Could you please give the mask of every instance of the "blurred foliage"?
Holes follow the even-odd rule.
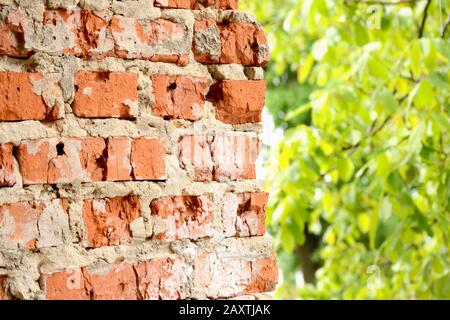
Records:
[[[450,1],[442,0],[403,1],[399,4],[367,5],[364,1],[324,0],[240,0],[241,9],[253,12],[264,26],[271,45],[271,62],[267,71],[269,85],[267,105],[277,127],[284,129],[284,140],[271,148],[267,172],[271,196],[267,220],[269,231],[274,237],[284,281],[277,293],[279,298],[324,299],[450,299],[449,246],[450,215],[449,210],[450,188],[449,134],[450,126],[450,28],[443,32],[450,19]],[[317,266],[313,271],[314,278],[304,285],[298,282],[298,272],[312,263]],[[317,240],[307,258],[301,259],[306,239],[313,237]]]

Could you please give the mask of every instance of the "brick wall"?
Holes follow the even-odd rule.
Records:
[[[268,60],[268,46],[263,31],[251,15],[237,10],[237,0],[0,0],[0,299],[162,299],[260,297],[261,293],[273,291],[277,282],[277,266],[270,239],[265,237],[264,221],[268,195],[263,192],[263,182],[256,180],[256,160],[260,150],[259,131],[266,86],[262,70]]]

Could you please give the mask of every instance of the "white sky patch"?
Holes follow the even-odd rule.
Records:
[[[261,137],[263,145],[267,146],[272,147],[276,146],[284,137],[283,130],[279,128],[276,128],[272,117],[265,108],[263,111],[263,131]],[[265,163],[265,159],[269,156],[263,148],[261,154],[258,158],[256,164],[256,172],[258,180],[265,180],[266,176],[265,167],[264,168]]]

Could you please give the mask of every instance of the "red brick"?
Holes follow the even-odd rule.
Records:
[[[182,119],[195,121],[201,117],[206,94],[207,80],[206,78],[180,76],[152,75],[153,93],[155,98],[155,102],[153,106],[153,112],[156,116],[163,117],[166,119]]]
[[[138,84],[137,75],[128,73],[110,72],[78,72],[75,79],[77,89],[72,107],[75,115],[79,117],[96,118],[113,118],[132,119],[136,117],[138,112],[138,97],[137,86]]]
[[[154,61],[169,62],[186,65],[188,61],[187,57],[189,53],[188,51],[187,34],[185,28],[182,24],[168,20],[159,19],[141,22],[133,18],[121,16],[114,16],[110,24],[110,28],[115,44],[115,55],[121,58],[128,59],[142,59]],[[172,47],[171,52],[160,48],[164,48]]]
[[[182,196],[166,197],[152,201],[150,206],[152,215],[162,220],[165,229],[157,232],[153,236],[154,239],[163,240],[196,239],[210,237],[213,231],[213,204],[210,196],[204,195],[202,196]]]
[[[224,229],[224,235],[227,237],[240,237],[263,236],[265,233],[265,214],[268,198],[268,193],[242,193],[238,194],[228,193],[224,196],[222,214]]]
[[[194,9],[199,9],[205,7],[212,7],[218,9],[237,9],[237,0],[154,0],[154,7],[171,8]]]
[[[212,136],[204,135],[184,136],[180,138],[179,143],[180,152],[179,154],[181,162],[187,161],[189,165],[194,168],[194,181],[213,181],[248,179],[256,179],[256,162],[260,147],[260,143],[257,137],[239,133]]]
[[[265,101],[266,82],[264,81],[236,80],[226,80],[216,83],[211,87],[207,97],[209,101],[211,101],[216,109],[216,117],[221,121],[230,124],[236,124],[262,122],[261,116]]]
[[[6,276],[2,275],[0,275],[0,301],[3,300],[5,300],[6,292],[5,286]]]
[[[194,27],[195,34],[194,49],[195,59],[202,63],[212,63],[229,64],[234,63],[252,66],[263,66],[267,65],[269,59],[268,50],[268,43],[262,28],[258,24],[231,22],[225,21],[219,23],[210,19],[196,20]],[[214,48],[214,52],[209,52],[201,48],[200,42],[204,42],[204,32],[208,32],[220,38],[220,44]],[[217,50],[219,54],[215,55]]]
[[[227,298],[242,295],[256,293],[269,292],[275,289],[278,279],[278,270],[275,256],[273,255],[263,258],[256,258],[249,260],[245,260],[241,258],[220,257],[214,253],[204,253],[197,257],[195,262],[194,285],[195,291],[205,293],[208,298]]]
[[[132,168],[130,160],[131,154],[132,139],[128,137],[110,137],[107,141],[107,175],[106,180],[111,181],[127,181],[132,180]]]
[[[186,284],[187,280],[184,261],[179,258],[164,258],[160,259],[156,259],[144,262],[140,262],[134,267],[138,278],[138,288],[139,292],[138,299],[147,300],[166,300],[185,299],[186,297],[181,288]]]
[[[141,217],[141,206],[139,197],[131,195],[130,196],[110,198],[89,200],[84,201],[83,212],[84,221],[87,232],[87,239],[90,247],[98,247],[116,245],[130,243],[132,239],[132,234],[130,224]]]
[[[77,9],[73,10],[55,9],[45,11],[43,21],[46,26],[55,28],[53,34],[55,42],[62,44],[60,48],[62,52],[73,54],[80,57],[87,58],[102,58],[114,55],[114,42],[109,35],[108,28],[109,22],[90,12]],[[72,35],[66,34],[68,33],[60,30],[70,30]]]
[[[183,263],[181,259],[177,258],[163,258],[140,262],[135,264],[119,263],[111,265],[108,271],[96,274],[92,272],[86,267],[65,270],[43,275],[41,277],[41,283],[45,286],[46,299],[51,300],[144,300],[175,299],[186,298],[181,292],[181,288],[186,282],[183,269]]]
[[[133,139],[126,137],[111,137],[106,140],[98,137],[85,137],[83,138],[56,138],[24,141],[19,145],[17,158],[24,185],[37,184],[50,184],[80,182],[113,181],[142,180],[163,180],[165,175],[165,147],[158,138],[141,138]]]
[[[24,32],[25,17],[20,11],[19,9],[13,9],[9,7],[5,7],[0,5],[0,13],[4,13],[1,11],[12,9],[6,14],[2,19],[3,14],[0,15],[0,55],[6,55],[11,57],[20,58],[26,58],[32,55],[33,51],[25,47]]]
[[[15,185],[16,179],[14,171],[13,150],[13,144],[0,144],[0,187],[10,187]]]
[[[51,300],[137,300],[137,289],[135,272],[132,265],[124,263],[112,265],[106,273],[96,274],[90,273],[87,267],[66,270],[43,276],[42,280],[45,284],[46,299]]]
[[[103,181],[106,169],[106,161],[104,154],[106,147],[105,141],[101,138],[88,137],[86,138],[57,138],[37,140],[23,141],[18,148],[18,159],[21,174],[25,185],[34,184],[43,184],[70,183],[76,181],[84,182],[99,181]]]
[[[166,150],[162,142],[158,139],[141,137],[133,140],[132,143],[131,159],[132,173],[133,180],[163,180],[166,172],[165,163]]]
[[[56,9],[44,11],[44,24],[54,28],[55,42],[63,44],[59,51],[73,54],[79,57],[86,58],[101,59],[107,57],[117,57],[127,59],[141,59],[153,61],[168,62],[184,65],[188,63],[189,46],[186,27],[179,23],[163,19],[141,21],[130,17],[115,15],[110,21],[98,16],[94,13],[77,9],[73,10]],[[65,32],[61,32],[61,27],[73,33],[69,38]],[[174,48],[172,51],[167,50],[168,46]]]
[[[32,249],[57,246],[63,244],[65,239],[70,239],[69,219],[67,212],[67,200],[52,200],[50,201],[38,202],[30,201],[4,205],[0,206],[0,247],[11,249],[15,249],[19,247],[25,247]]]
[[[41,90],[46,90],[49,94],[52,89],[51,87],[58,88],[58,84],[52,84],[49,88],[43,89],[43,76],[39,73],[17,72],[0,72],[0,121],[7,121],[36,120],[55,120],[61,118],[62,112],[61,107],[56,101],[54,105],[49,105],[41,95],[37,93]]]

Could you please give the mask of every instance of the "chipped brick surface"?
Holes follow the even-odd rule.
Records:
[[[223,207],[222,211],[224,227],[224,235],[228,237],[233,237],[238,236],[242,237],[259,236],[263,236],[265,232],[265,214],[268,198],[268,193],[240,193],[242,194],[227,193],[224,197]]]
[[[44,92],[50,94],[58,94],[58,85],[54,83],[44,85],[43,76],[38,73],[16,72],[0,72],[0,121],[7,121],[34,120],[53,120],[61,118],[62,108],[56,101],[52,105],[50,100],[46,100],[43,96]]]
[[[102,270],[95,273],[84,267],[83,268],[71,269],[43,275],[41,281],[45,286],[46,290],[46,299],[52,300],[145,300],[178,299],[184,297],[180,291],[183,277],[183,263],[180,259],[170,258],[162,258],[133,264],[125,263],[117,263],[110,266],[108,270]]]
[[[0,206],[0,248],[14,249],[22,247],[30,249],[42,248],[62,245],[66,239],[70,234],[67,210],[67,204],[66,200],[52,200],[54,201],[36,202],[23,202]]]
[[[205,293],[208,298],[219,298],[249,294],[257,292],[266,292],[273,291],[277,282],[278,274],[276,260],[274,255],[253,260],[249,260],[234,258],[222,258],[215,253],[205,253],[197,257],[195,264],[195,277],[194,275],[195,290]]]
[[[270,237],[265,234],[264,222],[268,196],[264,191],[264,182],[257,180],[256,165],[260,147],[261,115],[265,100],[266,85],[262,69],[268,62],[268,44],[262,29],[252,15],[237,10],[239,0],[0,0],[0,299],[39,300],[130,300],[258,298],[260,293],[273,291],[277,281],[277,268]]]
[[[165,152],[164,147],[158,139],[152,138],[139,138],[135,139],[125,138],[113,138],[105,139],[97,137],[87,137],[85,138],[58,138],[24,141],[19,145],[17,157],[24,184],[49,184],[78,182],[90,182],[112,180],[156,180],[163,179],[165,172]],[[126,145],[132,145],[127,150]]]
[[[26,58],[32,55],[33,51],[25,47],[24,30],[24,25],[26,21],[24,16],[21,12],[19,8],[13,8],[15,9],[0,5],[0,12],[2,13],[0,16],[0,55],[5,55],[17,58]]]
[[[267,40],[261,27],[252,23],[222,22],[217,22],[211,19],[204,19],[202,20],[196,20],[194,28],[195,32],[194,39],[194,52],[196,60],[203,63],[213,63],[227,64],[234,63],[251,66],[265,66],[268,62],[268,45]]]
[[[213,218],[212,203],[210,196],[176,196],[174,197],[167,197],[152,201],[151,206],[152,215],[161,219],[164,225],[164,230],[159,232],[154,235],[154,239],[163,240],[198,239],[212,236],[212,222]]]
[[[105,141],[101,138],[88,137],[90,138],[58,138],[39,140],[25,141],[21,143],[18,149],[18,161],[24,184],[61,183],[68,183],[76,181],[86,182],[103,180],[105,168],[103,159],[106,146]]]
[[[83,207],[83,216],[87,231],[89,246],[98,247],[122,244],[130,243],[132,239],[130,224],[141,218],[140,206],[141,207],[139,198],[135,196],[128,196],[113,198],[86,200]]]
[[[12,300],[12,297],[8,289],[7,288],[7,282],[8,276],[6,275],[0,275],[0,301],[5,300]]]
[[[16,179],[14,171],[13,152],[13,148],[12,144],[0,144],[0,187],[10,187],[16,184]]]
[[[77,89],[72,109],[77,117],[100,118],[116,118],[131,119],[137,117],[138,109],[137,76],[133,74],[111,72],[113,73],[103,72],[78,72],[75,78],[75,82]]]
[[[187,161],[189,165],[193,167],[195,181],[218,181],[227,180],[254,179],[256,175],[255,163],[259,152],[260,144],[258,138],[243,134],[228,134],[224,135],[209,136],[205,135],[197,136],[185,136],[181,137],[179,142],[180,154],[180,158]]]
[[[211,87],[208,96],[208,100],[212,101],[216,109],[216,115],[218,119],[226,123],[235,124],[261,122],[262,118],[262,112],[265,102],[265,97],[266,85],[265,81],[230,80],[225,80],[217,83]]]
[[[202,106],[205,102],[205,98],[207,82],[206,78],[176,76],[156,75],[152,77],[153,89],[153,93],[155,97],[155,102],[153,106],[153,113],[157,116],[167,119],[182,119],[194,121],[200,119],[202,112]]]
[[[193,9],[198,9],[202,8],[211,7],[218,9],[236,9],[238,0],[154,0],[154,6],[158,7],[169,8]]]

